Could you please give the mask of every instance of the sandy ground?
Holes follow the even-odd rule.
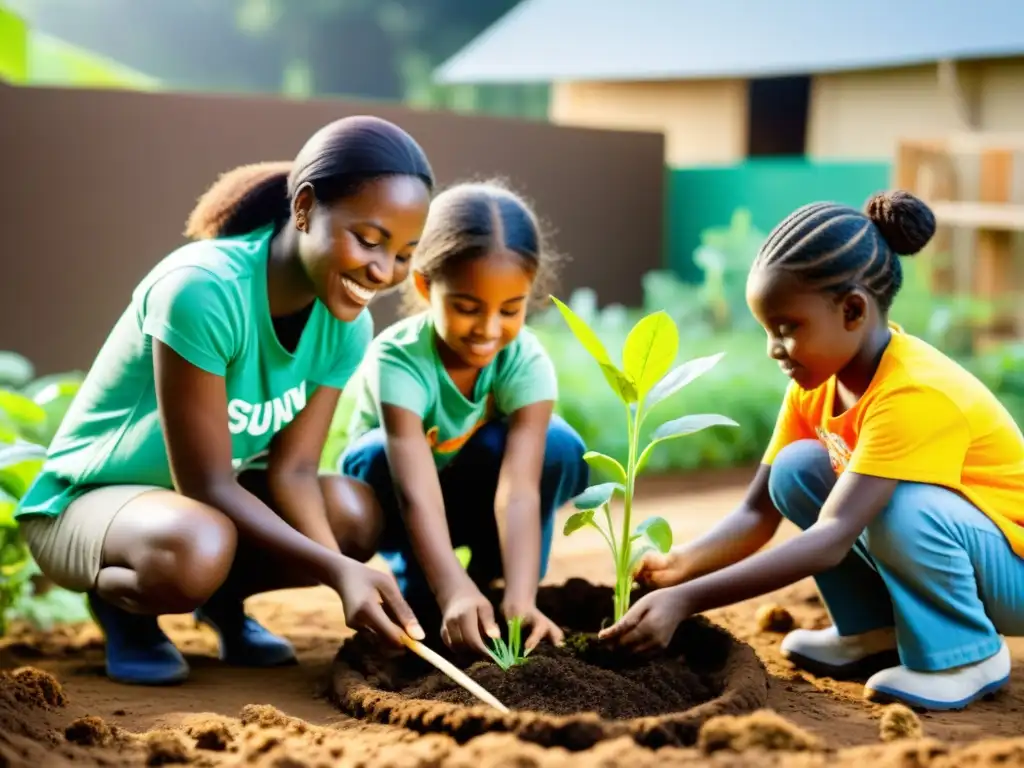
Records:
[[[377,726],[359,726],[340,714],[323,695],[332,657],[347,632],[337,595],[324,588],[267,593],[249,600],[249,611],[272,630],[285,634],[295,643],[301,660],[298,667],[256,671],[227,668],[216,660],[213,634],[184,616],[162,617],[161,622],[192,663],[193,675],[184,686],[159,689],[136,688],[113,683],[104,678],[101,636],[92,625],[62,629],[44,636],[16,633],[0,643],[0,667],[10,670],[28,665],[50,673],[61,682],[67,700],[64,706],[34,709],[17,722],[0,720],[0,766],[17,763],[18,755],[28,764],[60,765],[61,754],[80,765],[89,761],[109,765],[175,762],[174,757],[137,749],[69,752],[62,732],[74,719],[91,715],[120,730],[122,741],[155,730],[172,741],[215,716],[235,730],[260,718],[248,704],[268,705],[302,723],[291,727],[324,733],[377,732]],[[755,648],[772,676],[769,707],[833,748],[878,744],[881,707],[861,700],[862,685],[814,678],[794,670],[777,653],[781,635],[758,631],[754,617],[759,606],[773,601],[787,607],[801,627],[821,627],[829,622],[810,580],[769,596],[708,614]],[[638,519],[658,513],[670,521],[676,541],[688,540],[708,529],[737,502],[742,492],[736,473],[706,473],[696,478],[650,480],[639,490]],[[1014,661],[1014,678],[1009,689],[962,712],[921,715],[925,735],[951,744],[1024,735],[1024,640],[1010,640]],[[613,574],[606,549],[596,532],[583,531],[569,538],[558,537],[547,583],[559,583],[571,576],[582,576],[596,582],[610,582]],[[13,747],[3,752],[3,733],[16,730]],[[1005,748],[1024,761],[1024,742]],[[785,523],[775,542],[796,532]],[[479,766],[478,751],[459,759]],[[406,763],[393,753],[380,764]],[[898,760],[893,764],[926,764],[919,755],[909,762]],[[218,752],[203,752],[205,763],[210,763]],[[393,735],[381,737],[385,743],[407,738]],[[437,764],[417,758],[410,764]]]

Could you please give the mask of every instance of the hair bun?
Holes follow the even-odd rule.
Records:
[[[896,190],[875,194],[868,200],[865,209],[867,215],[877,227],[892,250],[898,255],[909,256],[916,254],[924,248],[935,234],[936,222],[932,211],[923,201],[906,191]]]

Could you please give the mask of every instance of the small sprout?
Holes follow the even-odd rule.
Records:
[[[579,656],[585,653],[589,646],[589,639],[585,633],[573,633],[566,636],[563,647],[575,656]]]
[[[509,639],[507,643],[500,637],[492,639],[492,648],[487,651],[502,670],[507,671],[514,666],[524,664],[530,652],[529,650],[523,651],[521,638],[523,617],[518,616],[508,620]]]

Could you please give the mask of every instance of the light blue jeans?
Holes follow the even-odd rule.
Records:
[[[900,482],[886,508],[864,530],[842,564],[814,578],[839,635],[851,635],[894,625],[902,664],[917,671],[938,671],[984,660],[1000,650],[1001,636],[1024,636],[1024,560],[1014,553],[1003,534],[987,516],[958,494],[936,485]],[[837,478],[825,449],[817,440],[802,440],[786,446],[777,456],[770,472],[769,489],[774,506],[788,519],[804,530],[814,524]]]

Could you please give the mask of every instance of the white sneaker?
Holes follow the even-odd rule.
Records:
[[[982,661],[952,669],[934,672],[913,671],[901,665],[875,673],[865,684],[864,697],[872,702],[897,700],[913,707],[934,710],[962,709],[971,703],[1004,687],[1009,681],[1011,669],[1011,660],[1008,646],[1003,642],[997,653]]]
[[[797,666],[815,675],[837,679],[865,676],[885,667],[899,663],[895,629],[890,627],[873,630],[858,635],[840,636],[833,626],[819,630],[798,629],[789,633],[783,638],[780,648],[781,654]]]

